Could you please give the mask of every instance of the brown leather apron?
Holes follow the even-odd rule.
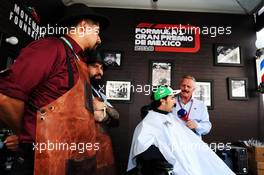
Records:
[[[35,154],[34,175],[46,175],[83,174],[87,174],[91,175],[95,174],[96,162],[95,156],[97,148],[102,149],[96,140],[96,127],[93,115],[85,106],[85,90],[86,82],[89,82],[87,67],[85,63],[81,61],[76,61],[79,73],[79,78],[77,82],[73,87],[73,88],[51,103],[41,108],[37,114],[36,133],[36,144],[38,144],[38,150],[35,149]],[[44,142],[45,144],[46,148],[44,151]],[[41,150],[41,145],[43,150]]]
[[[112,145],[111,139],[107,132],[106,133],[100,125],[100,123],[96,123],[97,131],[97,135],[96,140],[99,144],[100,142],[100,148],[97,152],[96,158],[97,166],[97,175],[115,175],[116,173],[113,154]]]

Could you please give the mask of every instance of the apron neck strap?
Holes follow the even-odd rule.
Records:
[[[62,36],[63,37],[60,37],[64,42],[70,49],[75,56],[77,60],[80,60],[78,55],[75,53],[72,45],[69,41],[69,40]]]

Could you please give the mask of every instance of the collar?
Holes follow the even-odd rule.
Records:
[[[160,110],[158,109],[153,109],[153,111],[166,115],[170,112]]]
[[[82,49],[77,42],[73,40],[70,36],[66,35],[64,37],[69,41],[72,46],[75,53],[81,56],[81,58],[85,58],[83,56],[83,50]]]
[[[151,111],[156,112],[160,114],[165,116],[159,117],[159,120],[161,120],[161,124],[162,123],[167,127],[174,122],[171,120],[170,113],[166,111],[163,111],[158,109],[154,109]]]
[[[183,102],[181,98],[180,94],[177,94],[176,96],[176,100],[179,99],[180,103],[183,104]],[[193,95],[190,100],[185,104],[183,105],[185,105],[194,100],[194,99]]]

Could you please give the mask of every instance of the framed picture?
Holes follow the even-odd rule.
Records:
[[[248,100],[248,79],[246,78],[237,78],[229,77],[228,80],[228,89],[229,99],[232,100]]]
[[[230,66],[243,66],[242,60],[241,57],[241,50],[240,46],[236,45],[220,44],[216,44],[214,48],[214,59],[215,65]]]
[[[213,80],[197,80],[196,83],[196,88],[193,95],[194,95],[194,99],[195,98],[204,102],[204,103],[208,108],[209,109],[213,109],[214,105],[213,90]]]
[[[171,78],[172,62],[165,62],[151,61],[150,66],[151,73],[150,74],[151,85],[154,86],[166,85],[171,86]]]
[[[112,68],[119,68],[121,65],[122,57],[122,53],[119,51],[104,51],[102,55],[103,55],[103,60],[106,66]]]
[[[113,100],[126,101],[130,101],[131,95],[131,82],[129,81],[106,81],[106,96],[108,100]]]

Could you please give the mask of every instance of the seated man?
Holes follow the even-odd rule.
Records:
[[[146,152],[150,147],[154,146],[158,148],[160,152],[169,164],[173,165],[173,173],[179,175],[235,175],[221,159],[198,137],[184,124],[180,120],[179,118],[171,114],[172,109],[175,104],[175,98],[173,94],[173,90],[169,87],[161,86],[155,91],[152,106],[153,110],[150,110],[145,118],[139,123],[134,132],[129,158],[128,167],[128,171],[136,167],[138,162],[138,157]]]

